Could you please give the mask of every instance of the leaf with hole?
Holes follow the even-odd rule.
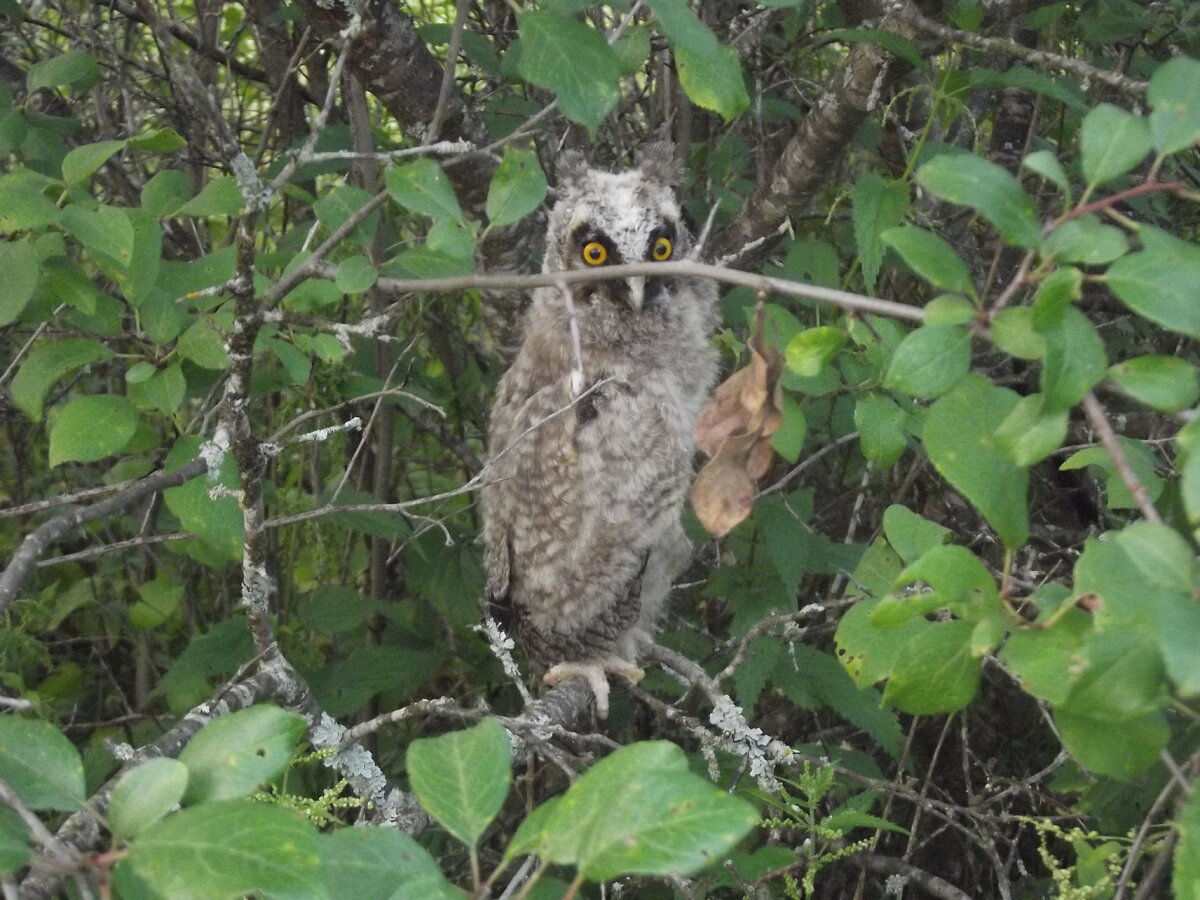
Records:
[[[179,761],[187,766],[189,779],[184,801],[188,805],[245,796],[260,785],[277,777],[284,771],[306,726],[303,716],[266,704],[261,704],[214,719],[199,730],[179,755]]]

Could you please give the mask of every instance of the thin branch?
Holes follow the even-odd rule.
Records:
[[[1093,393],[1089,391],[1084,397],[1082,403],[1085,414],[1113,463],[1122,481],[1129,490],[1144,518],[1152,523],[1163,524],[1163,520],[1151,501],[1144,486],[1139,479],[1131,466],[1101,405]]]
[[[873,853],[860,853],[852,859],[865,869],[875,874],[900,876],[919,888],[926,894],[939,900],[972,900],[969,895],[943,879],[917,867],[897,859]]]

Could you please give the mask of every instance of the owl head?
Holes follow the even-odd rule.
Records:
[[[558,163],[557,201],[549,217],[544,271],[550,272],[600,268],[623,263],[658,262],[684,258],[692,240],[685,225],[673,190],[683,174],[670,143],[653,143],[643,151],[638,166],[625,172],[613,173],[591,168],[578,151],[566,151]],[[671,278],[637,277],[622,280],[571,285],[573,298],[579,306],[611,304],[627,313],[639,314],[660,305],[671,288]]]

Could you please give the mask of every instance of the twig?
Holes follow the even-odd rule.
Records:
[[[160,535],[143,535],[135,538],[119,541],[48,559],[39,560],[36,564],[36,568],[44,568],[92,559],[112,552],[163,543],[194,538],[195,534],[191,532],[177,532]]]
[[[907,880],[930,896],[942,900],[971,900],[970,896],[943,879],[903,861],[873,853],[864,852],[853,857],[854,861],[872,873],[891,876],[895,875]]]
[[[1083,398],[1082,403],[1083,409],[1097,436],[1107,452],[1123,482],[1130,492],[1146,520],[1159,525],[1164,521],[1150,500],[1145,488],[1133,470],[1107,418],[1103,408],[1093,393],[1089,391]]]

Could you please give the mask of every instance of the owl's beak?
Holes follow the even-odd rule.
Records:
[[[636,276],[625,279],[629,288],[627,302],[634,312],[640,313],[643,306],[645,291],[645,284],[646,278],[643,276]]]

